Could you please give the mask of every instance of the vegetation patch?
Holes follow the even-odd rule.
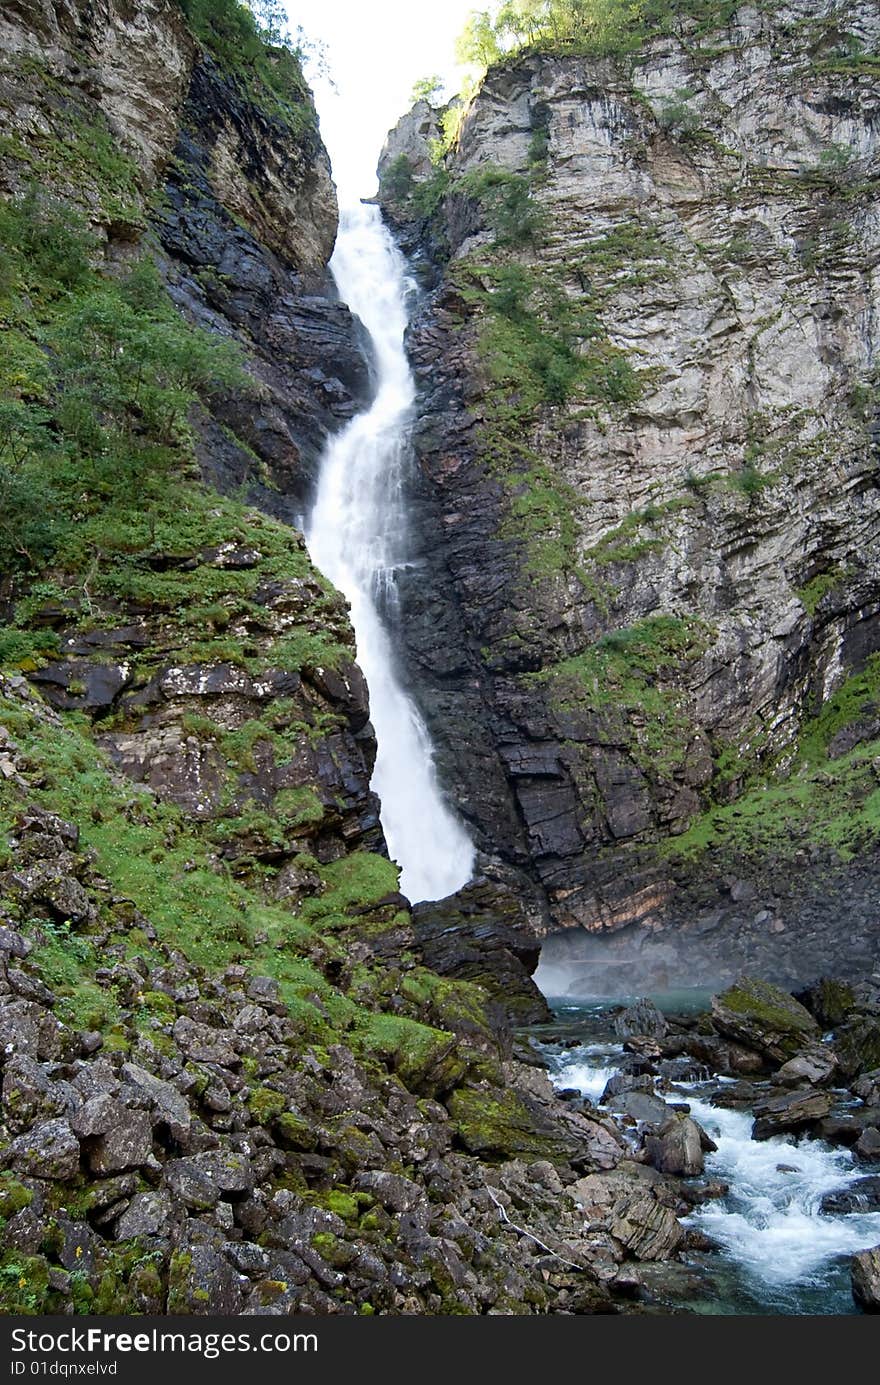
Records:
[[[287,17],[281,6],[270,2],[252,6],[233,0],[176,0],[190,28],[226,75],[237,83],[247,98],[269,115],[281,119],[297,134],[317,133],[317,125],[310,92],[301,69],[306,47],[301,32],[295,41],[289,34]]]
[[[652,775],[682,764],[693,729],[684,694],[675,687],[684,665],[697,659],[705,650],[709,632],[700,621],[658,614],[603,636],[583,653],[524,677],[548,686],[551,702],[561,709],[584,709],[621,716],[627,727],[625,734],[639,763]]]

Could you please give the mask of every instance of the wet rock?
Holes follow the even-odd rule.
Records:
[[[686,1115],[675,1113],[658,1131],[656,1135],[649,1135],[645,1141],[645,1154],[652,1166],[661,1172],[686,1177],[690,1177],[702,1174],[704,1167],[704,1141],[706,1137],[696,1122]]]
[[[780,988],[758,978],[744,976],[724,992],[712,998],[712,1015],[714,1023],[720,1031],[782,1064],[794,1057],[804,1046],[806,1040],[818,1038],[818,1026],[812,1015],[789,994]]]
[[[655,1079],[649,1075],[640,1075],[628,1073],[615,1073],[607,1082],[600,1098],[600,1104],[613,1104],[613,1100],[622,1094],[630,1091],[654,1093]]]
[[[638,1000],[613,1019],[614,1033],[623,1038],[628,1038],[633,1036],[664,1037],[668,1031],[668,1025],[663,1013],[649,1000],[644,998]]]
[[[545,999],[531,978],[538,963],[540,948],[521,893],[504,882],[479,876],[466,887],[446,900],[415,905],[413,916],[414,933],[425,964],[442,975],[474,981],[483,986],[510,1022],[520,1025],[547,1021],[551,1016]]]
[[[855,1006],[855,995],[851,983],[834,978],[822,977],[796,997],[812,1013],[821,1027],[826,1030],[835,1028],[845,1021]]]
[[[854,1107],[847,1102],[834,1108],[820,1123],[817,1130],[818,1135],[832,1143],[854,1146],[863,1133],[877,1124],[877,1113],[874,1108],[864,1107]]]
[[[858,1179],[843,1189],[825,1194],[822,1198],[820,1206],[823,1213],[838,1214],[880,1210],[880,1175]]]
[[[752,1138],[758,1140],[768,1139],[784,1131],[795,1131],[815,1125],[829,1113],[833,1104],[833,1097],[829,1092],[806,1089],[799,1089],[767,1098],[754,1107],[755,1120],[752,1129]]]
[[[106,713],[112,706],[119,694],[129,681],[131,668],[126,664],[101,663],[85,660],[70,660],[49,664],[30,675],[50,704],[61,710],[83,710],[92,713]]]
[[[814,1045],[803,1050],[781,1066],[775,1076],[775,1080],[785,1085],[798,1086],[804,1085],[821,1086],[831,1082],[837,1069],[837,1061],[834,1051],[826,1045]]]
[[[871,1126],[863,1130],[855,1144],[855,1153],[862,1160],[866,1162],[875,1162],[880,1161],[880,1128],[876,1126]]]
[[[880,1067],[880,1018],[869,1015],[853,1017],[835,1032],[835,1048],[839,1068],[844,1077],[850,1080]]]
[[[864,1101],[866,1105],[880,1105],[880,1068],[862,1074],[852,1085],[853,1093]]]
[[[861,1252],[854,1257],[851,1264],[851,1282],[853,1298],[858,1306],[865,1312],[873,1313],[880,1312],[880,1245],[872,1249]]]
[[[635,1120],[653,1125],[663,1125],[669,1120],[670,1108],[664,1100],[652,1092],[629,1090],[614,1098],[613,1105],[615,1110],[631,1116]]]

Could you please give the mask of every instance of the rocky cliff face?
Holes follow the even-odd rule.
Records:
[[[489,70],[442,169],[425,172],[426,120],[412,120],[391,139],[381,166],[387,215],[443,271],[412,330],[411,350],[422,380],[421,506],[427,573],[405,588],[403,630],[449,780],[486,849],[525,869],[544,887],[554,929],[625,930],[629,954],[662,927],[688,924],[688,958],[717,966],[720,936],[731,960],[745,951],[791,977],[873,945],[872,888],[839,863],[873,850],[875,651],[880,647],[877,484],[878,128],[875,8],[804,0],[772,9],[744,7],[710,34],[689,21],[627,61],[528,52]],[[845,942],[836,919],[845,898],[859,923]]]
[[[545,1017],[514,895],[481,879],[461,903],[416,917],[398,890],[369,786],[375,743],[345,603],[313,569],[296,528],[325,435],[355,410],[368,375],[353,321],[332,292],[325,266],[336,228],[335,199],[310,100],[293,71],[282,95],[188,29],[174,5],[114,3],[6,6],[0,94],[2,128],[0,450],[0,1061],[0,1303],[6,1312],[584,1312],[616,1306],[592,1261],[607,1259],[604,1232],[545,1286],[543,1241],[586,1230],[571,1183],[624,1161],[628,1149],[616,1123],[562,1106],[544,1074],[514,1061],[509,1020]],[[674,1183],[620,1225],[653,1259],[674,1255],[683,1238]],[[501,1214],[538,1177],[543,1191],[527,1194],[539,1240],[525,1258]],[[463,911],[480,926],[451,948]],[[621,1196],[616,1184],[605,1199],[610,1218]]]

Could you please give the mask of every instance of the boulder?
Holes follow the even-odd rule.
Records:
[[[140,1110],[133,1110],[110,1098],[99,1098],[85,1104],[91,1110],[91,1116],[86,1124],[83,1112],[77,1113],[77,1132],[83,1140],[83,1146],[91,1172],[100,1176],[118,1173],[144,1165],[152,1157],[152,1123],[148,1114]],[[95,1111],[96,1103],[101,1103],[100,1112]]]
[[[12,1141],[3,1154],[3,1162],[20,1175],[69,1181],[77,1177],[80,1170],[80,1145],[68,1122],[63,1119],[55,1119],[41,1123]]]
[[[164,1176],[170,1188],[186,1205],[196,1210],[212,1208],[221,1199],[235,1200],[247,1196],[254,1188],[254,1172],[249,1157],[230,1149],[212,1149],[192,1156],[170,1161],[165,1165]]]
[[[561,1130],[551,1126],[512,1089],[492,1089],[462,1088],[452,1093],[446,1103],[457,1141],[467,1152],[487,1159],[523,1157],[552,1159],[571,1156],[573,1143],[565,1139]]]
[[[819,1039],[819,1028],[813,1016],[792,996],[778,987],[760,979],[744,976],[722,993],[712,998],[712,1015],[716,1028],[726,1035],[745,1044],[778,1063],[785,1063],[802,1050],[808,1040]]]
[[[10,1133],[16,1135],[28,1129],[41,1118],[46,1119],[66,1114],[68,1102],[63,1089],[57,1084],[50,1082],[42,1065],[24,1053],[14,1053],[7,1061],[3,1075],[2,1090],[2,1118]]]
[[[158,1191],[136,1194],[116,1222],[115,1235],[117,1240],[126,1240],[146,1236],[168,1236],[173,1226],[173,1208],[171,1200],[166,1193]]]
[[[880,1176],[872,1176],[859,1179],[845,1188],[824,1195],[820,1203],[822,1213],[842,1214],[880,1210]]]
[[[775,1080],[785,1085],[798,1086],[804,1085],[821,1086],[831,1082],[837,1068],[836,1056],[831,1048],[826,1045],[815,1044],[805,1048],[781,1066],[776,1074]]]
[[[827,1091],[804,1088],[771,1096],[757,1104],[754,1109],[755,1119],[752,1129],[752,1139],[764,1140],[782,1132],[800,1130],[817,1123],[829,1114],[833,1104],[833,1096]]]
[[[609,1225],[610,1232],[632,1256],[639,1260],[656,1260],[668,1258],[678,1247],[684,1235],[683,1229],[672,1211],[659,1203],[651,1193],[636,1192],[620,1199],[613,1207]]]
[[[650,1075],[641,1075],[620,1072],[615,1074],[608,1080],[600,1098],[599,1105],[613,1104],[613,1099],[625,1092],[636,1091],[654,1093],[655,1081],[654,1077]]]
[[[187,1207],[195,1211],[208,1210],[216,1206],[220,1198],[219,1190],[207,1170],[198,1162],[197,1157],[187,1157],[169,1161],[164,1165],[164,1179],[173,1193]]]
[[[197,1244],[177,1250],[172,1257],[169,1272],[169,1284],[167,1310],[170,1315],[194,1315],[233,1316],[240,1313],[244,1303],[243,1280],[221,1254],[209,1246]]]
[[[188,1102],[175,1087],[150,1073],[145,1069],[133,1063],[124,1063],[122,1070],[123,1079],[141,1096],[149,1102],[155,1125],[164,1125],[174,1140],[184,1140],[189,1132],[192,1118]]]
[[[649,1163],[660,1172],[686,1177],[697,1176],[704,1171],[704,1135],[699,1126],[691,1117],[674,1111],[671,1117],[659,1130],[656,1135],[649,1135],[645,1142],[645,1152]]]
[[[851,1267],[851,1284],[853,1297],[857,1305],[865,1312],[875,1313],[880,1312],[880,1244],[872,1249],[863,1251],[854,1256]]]
[[[612,1022],[615,1034],[622,1038],[637,1036],[646,1036],[656,1038],[664,1038],[668,1031],[668,1024],[662,1012],[648,998],[641,998],[617,1015]]]
[[[654,1093],[637,1090],[628,1090],[614,1098],[612,1104],[614,1110],[628,1115],[637,1121],[653,1125],[664,1125],[669,1120],[670,1108],[665,1101]]]
[[[353,1183],[353,1187],[369,1193],[388,1210],[397,1213],[408,1212],[426,1204],[426,1196],[424,1191],[419,1185],[400,1175],[382,1170],[367,1170],[357,1175]]]

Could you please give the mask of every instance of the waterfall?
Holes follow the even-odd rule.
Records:
[[[412,901],[445,898],[466,883],[472,872],[475,850],[463,827],[444,802],[437,780],[430,737],[418,710],[398,678],[388,617],[395,615],[395,574],[409,561],[408,530],[403,488],[414,414],[415,384],[404,349],[408,297],[413,288],[403,258],[382,222],[377,206],[362,206],[343,212],[331,269],[341,296],[368,331],[373,352],[376,382],[372,404],[329,441],[322,460],[315,503],[305,537],[314,563],[349,599],[359,662],[367,680],[378,751],[371,787],[381,799],[381,819],[391,857],[401,866],[401,889]]]

